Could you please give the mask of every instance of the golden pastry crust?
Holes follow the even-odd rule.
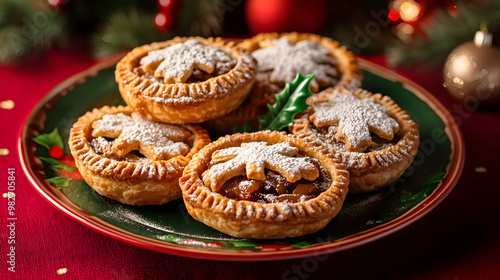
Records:
[[[418,151],[419,139],[419,132],[418,125],[411,120],[410,116],[395,103],[390,97],[372,93],[361,89],[352,91],[345,89],[327,89],[321,93],[311,97],[307,100],[308,104],[317,104],[323,102],[327,102],[332,94],[350,94],[359,99],[369,98],[380,104],[389,110],[387,114],[399,123],[399,140],[391,146],[382,149],[369,152],[351,152],[334,150],[333,148],[328,148],[332,154],[346,165],[350,175],[349,193],[363,193],[377,190],[389,184],[401,176],[410,165]],[[314,109],[311,105],[306,111],[296,116],[293,125],[290,129],[292,134],[305,139],[315,140],[328,147],[327,144],[315,135],[311,128],[314,128],[314,123],[310,121],[310,116],[314,114]]]
[[[278,132],[261,131],[254,133],[235,134],[221,138],[202,149],[187,166],[179,182],[182,190],[186,207],[191,216],[211,227],[235,237],[252,238],[280,238],[300,236],[318,231],[328,224],[339,211],[346,196],[349,175],[345,168],[345,166],[326,154],[324,149],[319,144]],[[203,174],[209,166],[212,156],[216,151],[232,147],[239,147],[242,143],[257,142],[263,141],[270,145],[285,142],[298,149],[307,156],[316,158],[327,171],[332,180],[328,188],[315,198],[295,203],[262,203],[243,200],[234,200],[212,191],[209,186],[204,183]]]
[[[293,44],[306,40],[314,42],[326,49],[337,62],[336,67],[339,73],[339,79],[336,83],[332,83],[328,86],[343,87],[354,89],[361,87],[362,75],[361,70],[358,65],[355,55],[344,46],[340,46],[339,42],[314,34],[293,32],[291,33],[262,33],[241,42],[238,46],[247,50],[251,53],[259,49],[273,46],[273,40],[286,37]],[[269,75],[265,73],[258,73],[253,87],[249,95],[244,102],[239,108],[225,116],[207,122],[207,126],[210,131],[215,131],[221,134],[230,132],[235,124],[241,125],[249,121],[253,128],[257,129],[258,125],[257,116],[267,112],[267,103],[271,104],[275,102],[274,95],[282,90],[284,85],[273,83],[269,81]],[[300,73],[306,75],[311,73]]]
[[[168,41],[150,44],[135,48],[122,59],[116,66],[115,76],[121,94],[126,103],[142,116],[154,121],[179,124],[192,123],[198,123],[224,115],[234,110],[241,104],[248,94],[253,84],[257,69],[256,61],[243,49],[235,46],[233,42],[226,42],[221,38],[177,37]],[[185,42],[190,39],[196,39],[204,45],[216,47],[228,54],[236,63],[234,67],[224,74],[209,78],[204,81],[188,83],[167,83],[159,82],[142,75],[137,74],[134,69],[139,66],[140,60],[152,51],[163,49],[173,45]]]
[[[189,161],[199,150],[211,141],[206,131],[197,125],[182,125],[183,128],[191,132],[193,136],[191,146],[187,154],[173,157],[167,160],[152,160],[147,163],[122,160],[107,157],[97,153],[91,145],[93,124],[107,114],[120,114],[131,115],[134,111],[129,107],[120,106],[116,107],[105,106],[87,113],[79,119],[70,130],[69,147],[79,170],[86,182],[96,191],[102,195],[126,204],[135,205],[159,205],[181,197],[181,192],[178,184],[178,180]]]
[[[238,44],[238,46],[247,50],[251,53],[258,49],[272,46],[272,41],[281,38],[286,37],[291,43],[295,44],[304,40],[309,40],[318,44],[328,50],[333,58],[337,61],[337,68],[340,74],[340,78],[338,82],[332,86],[349,88],[350,89],[355,89],[361,87],[362,75],[361,70],[358,65],[354,54],[348,50],[346,46],[341,46],[339,42],[327,37],[323,37],[316,34],[292,32],[290,33],[261,33],[249,39],[247,39]],[[306,75],[310,73],[300,73]]]

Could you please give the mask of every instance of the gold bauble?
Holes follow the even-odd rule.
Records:
[[[446,60],[444,67],[444,85],[451,94],[459,100],[473,104],[484,105],[494,103],[500,101],[500,49],[489,45],[482,45],[477,43],[469,42],[465,43],[459,46],[451,52]]]

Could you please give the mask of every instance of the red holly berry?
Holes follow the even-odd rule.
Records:
[[[81,174],[78,170],[70,171],[65,170],[61,170],[60,176],[76,180],[82,180],[83,178]]]
[[[162,11],[161,10],[154,18],[154,25],[157,30],[163,31],[167,31],[171,30],[174,22],[173,17],[173,15],[170,15]]]
[[[62,164],[72,167],[76,167],[75,161],[73,157],[70,155],[64,155],[64,156],[58,159],[58,161]]]
[[[49,151],[49,155],[54,158],[57,159],[62,158],[64,155],[64,153],[61,147],[57,146],[52,146],[50,150]]]

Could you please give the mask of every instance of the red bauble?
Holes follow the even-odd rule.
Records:
[[[281,32],[294,31],[315,33],[319,33],[324,26],[327,18],[328,5],[326,0],[310,0],[306,1],[302,0],[248,0],[246,6],[246,16],[248,25],[251,32],[255,34],[265,32]]]
[[[265,32],[279,32],[288,31],[290,27],[290,16],[286,11],[291,11],[292,1],[284,0],[248,0],[246,4],[246,14],[247,22],[251,32],[255,34]]]
[[[155,15],[154,20],[154,25],[157,30],[164,31],[169,31],[172,29],[174,22],[172,13],[159,12],[159,13]]]
[[[157,0],[157,4],[159,8],[160,12],[164,12],[166,14],[172,14],[177,5],[177,1],[173,0]]]
[[[47,2],[50,7],[55,10],[59,10],[70,0],[47,0]]]

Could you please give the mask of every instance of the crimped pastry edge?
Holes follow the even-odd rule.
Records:
[[[389,184],[401,176],[411,163],[418,152],[419,140],[419,132],[418,125],[412,121],[408,113],[397,104],[388,96],[384,96],[380,93],[374,94],[368,91],[361,89],[351,90],[344,88],[329,88],[318,94],[307,99],[307,104],[326,102],[332,94],[336,93],[345,94],[351,94],[358,98],[369,98],[389,109],[389,115],[395,119],[400,126],[400,130],[403,135],[396,145],[380,150],[367,153],[361,153],[341,152],[333,150],[327,148],[336,158],[342,161],[346,165],[351,177],[350,178],[349,193],[363,193],[377,190]],[[309,117],[312,113],[312,107],[309,107],[307,110],[295,117],[293,126],[290,129],[291,133],[299,137],[316,141],[322,143],[312,132]]]
[[[304,40],[310,40],[320,45],[330,51],[333,56],[337,61],[337,67],[341,74],[341,78],[335,87],[345,87],[351,89],[355,89],[361,87],[362,73],[357,62],[356,56],[348,50],[346,46],[341,46],[339,42],[328,37],[324,37],[316,34],[308,33],[290,32],[288,33],[260,33],[251,38],[245,40],[238,44],[238,46],[247,50],[251,53],[256,50],[261,48],[261,44],[265,42],[269,42],[275,39],[286,37],[294,44]]]
[[[122,113],[130,115],[134,112],[130,107],[119,106],[115,107],[105,106],[88,112],[77,121],[70,130],[69,147],[81,174],[93,189],[104,195],[126,204],[141,205],[161,204],[180,197],[180,190],[178,184],[178,180],[189,161],[199,150],[211,141],[206,130],[197,125],[180,125],[184,128],[189,130],[196,136],[191,148],[186,156],[181,155],[167,160],[151,161],[145,169],[143,164],[115,160],[107,158],[95,153],[90,145],[88,137],[92,130],[92,123],[106,114],[113,114]],[[150,198],[145,197],[145,193],[154,196]]]
[[[223,38],[181,37],[176,37],[171,40],[163,42],[158,42],[138,47],[134,49],[118,62],[115,73],[115,78],[119,86],[120,93],[127,104],[132,107],[140,114],[149,119],[156,121],[179,124],[192,123],[198,123],[224,115],[236,109],[243,101],[250,91],[257,71],[257,64],[254,58],[249,55],[246,50],[238,47],[232,42],[226,42]],[[179,83],[161,84],[135,74],[133,68],[139,64],[139,60],[149,52],[187,41],[194,38],[204,44],[221,48],[236,60],[236,65],[227,73],[196,83]],[[166,101],[158,101],[158,98]]]
[[[355,89],[361,87],[362,73],[357,62],[356,56],[348,50],[346,46],[340,46],[339,42],[327,37],[323,37],[316,34],[292,32],[290,33],[260,33],[251,38],[244,40],[237,45],[245,49],[250,53],[261,48],[260,45],[264,43],[269,43],[275,39],[286,37],[294,44],[304,40],[310,40],[322,46],[331,52],[333,56],[337,61],[337,67],[341,75],[339,82],[333,87],[343,87],[351,89]],[[221,134],[230,132],[235,124],[241,125],[249,120],[254,126],[258,125],[257,117],[257,113],[263,110],[266,112],[266,104],[274,101],[274,95],[271,95],[272,99],[267,97],[268,94],[261,94],[264,96],[256,100],[250,100],[250,96],[246,99],[240,107],[226,115],[219,118],[208,121],[205,125],[211,129]],[[264,91],[268,87],[255,83],[253,88],[249,94],[253,94],[255,90]]]
[[[283,133],[266,131],[230,135],[221,138],[204,147],[199,153],[195,155],[184,171],[183,175],[179,181],[186,207],[192,217],[220,231],[236,237],[263,239],[267,238],[278,238],[293,237],[316,232],[328,224],[340,210],[347,192],[349,174],[344,165],[326,154],[325,149],[319,144]],[[209,187],[204,184],[201,175],[206,168],[214,151],[233,146],[238,146],[243,142],[263,141],[273,144],[283,142],[288,142],[310,156],[317,158],[324,167],[329,171],[332,181],[331,186],[317,197],[303,202],[293,203],[262,203],[247,201],[237,201],[211,191]]]

